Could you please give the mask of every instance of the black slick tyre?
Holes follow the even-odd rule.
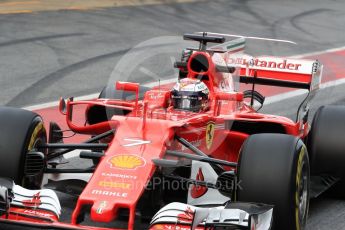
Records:
[[[237,172],[239,185],[237,187],[235,199],[238,201],[262,203],[267,204],[274,205],[273,229],[284,230],[301,230],[305,227],[308,214],[309,204],[309,195],[310,173],[308,154],[306,148],[301,140],[293,136],[282,134],[256,134],[249,137],[244,143],[240,154]]]
[[[41,169],[34,169],[40,172],[40,173],[33,175],[25,175],[25,171],[27,168],[26,161],[27,153],[40,144],[47,142],[46,133],[42,119],[40,116],[33,112],[15,108],[4,107],[0,107],[0,177],[6,177],[12,179],[17,184],[29,188],[38,188],[42,180],[44,167],[40,164]]]
[[[327,174],[344,177],[345,173],[344,165],[345,163],[345,143],[344,139],[345,127],[345,106],[322,106],[317,111],[314,116],[310,132],[309,133],[307,143],[311,166],[311,173],[316,175],[319,174]]]

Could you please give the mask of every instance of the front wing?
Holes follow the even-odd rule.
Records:
[[[166,229],[195,229],[199,230],[203,229],[217,229],[217,227],[233,227],[237,229],[254,230],[266,230],[271,229],[273,211],[273,207],[269,205],[249,203],[242,203],[238,202],[230,203],[224,206],[212,207],[197,207],[177,202],[169,204],[163,208],[153,217],[150,228],[151,230]]]

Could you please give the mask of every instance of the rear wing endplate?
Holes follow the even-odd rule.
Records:
[[[283,87],[289,87],[293,88],[306,89],[311,92],[320,88],[323,66],[321,63],[316,60],[311,60],[277,57],[263,56],[254,58],[250,58],[249,56],[233,59],[229,57],[228,64],[231,65],[240,66],[240,83],[251,83]]]

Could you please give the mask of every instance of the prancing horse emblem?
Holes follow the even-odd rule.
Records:
[[[207,149],[210,149],[212,145],[214,136],[215,128],[215,123],[211,122],[207,124],[206,131],[206,145]]]

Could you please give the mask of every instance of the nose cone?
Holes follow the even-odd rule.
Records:
[[[111,204],[107,201],[99,201],[95,202],[91,209],[91,219],[95,221],[102,222],[102,221],[109,222],[113,220],[115,216],[116,210],[114,210],[114,204],[110,205]]]
[[[72,223],[77,223],[77,220],[82,210],[83,206],[92,205],[90,216],[93,221],[98,222],[110,222],[116,219],[119,208],[128,209],[130,214],[129,223],[128,222],[129,229],[133,229],[136,205],[141,196],[144,192],[155,170],[155,166],[152,162],[152,159],[160,158],[164,156],[165,150],[165,145],[173,136],[172,128],[176,123],[158,120],[146,120],[147,124],[143,126],[143,119],[136,117],[130,117],[115,116],[119,123],[115,137],[99,163],[92,177],[79,197],[76,208],[73,213],[72,219]]]

